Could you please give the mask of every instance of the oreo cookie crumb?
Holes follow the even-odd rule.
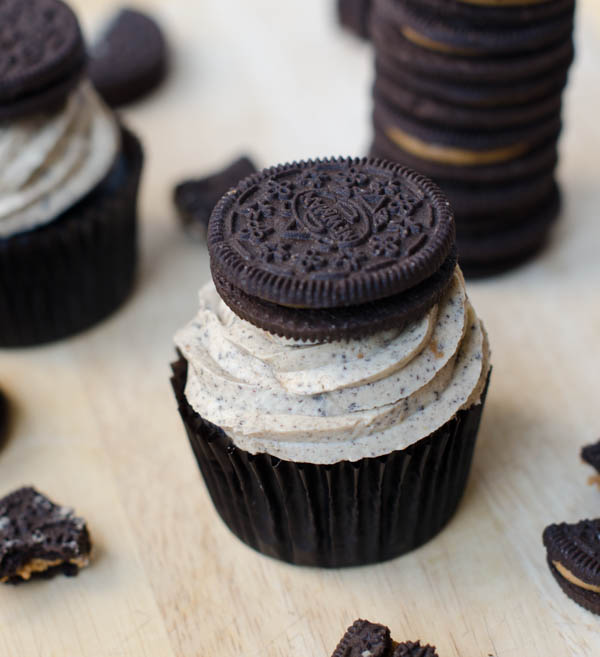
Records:
[[[72,509],[57,505],[32,487],[24,487],[11,493],[0,500],[0,582],[19,583],[35,577],[48,577],[60,573],[70,576],[76,575],[80,569],[88,564],[91,547],[91,543],[85,520],[75,516]]]

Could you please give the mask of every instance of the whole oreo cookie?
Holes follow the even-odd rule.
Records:
[[[384,330],[401,327],[422,316],[439,301],[450,285],[457,262],[456,251],[454,250],[436,273],[410,290],[387,298],[359,305],[333,309],[300,309],[277,305],[246,294],[228,282],[217,272],[213,271],[213,278],[217,291],[226,304],[241,318],[270,332],[287,338],[310,341],[322,341],[356,339]]]
[[[562,105],[561,94],[557,93],[545,98],[537,99],[532,102],[515,106],[484,108],[462,107],[423,95],[396,84],[385,76],[378,76],[374,88],[374,99],[376,103],[387,106],[388,110],[400,112],[421,122],[435,126],[460,130],[491,132],[514,129],[519,126],[537,123],[543,123],[546,118],[560,114]]]
[[[86,62],[84,43],[76,16],[64,3],[57,0],[0,0],[0,121],[29,113],[47,110],[59,105],[79,81]]]
[[[583,607],[596,614],[600,614],[600,519],[584,520],[575,524],[564,523],[551,525],[544,530],[543,541],[547,551],[547,560],[552,573],[566,595]]]
[[[568,38],[573,29],[573,11],[542,21],[526,21],[522,23],[513,23],[508,30],[504,26],[491,24],[487,20],[476,23],[459,16],[449,17],[446,10],[436,11],[430,7],[424,7],[420,0],[379,0],[380,15],[392,23],[400,26],[405,37],[426,49],[453,54],[473,56],[489,54],[508,54],[523,51],[525,43],[527,50],[536,50]]]
[[[454,223],[448,201],[431,181],[399,165],[372,159],[348,158],[310,161],[278,166],[246,179],[220,201],[213,212],[209,226],[208,242],[212,271],[246,294],[282,306],[295,308],[330,309],[357,305],[396,295],[416,286],[437,272],[450,254],[454,240]]]
[[[561,92],[567,83],[569,66],[565,65],[525,80],[517,78],[512,82],[506,81],[491,83],[483,83],[476,80],[457,81],[449,80],[436,76],[415,72],[398,64],[383,53],[378,53],[376,61],[376,74],[382,75],[411,90],[435,99],[467,107],[503,107],[529,103]]]
[[[390,63],[390,70],[402,69],[448,82],[479,83],[484,85],[508,83],[514,84],[516,80],[525,80],[532,84],[533,79],[559,70],[563,70],[571,64],[574,56],[573,40],[571,34],[562,41],[551,45],[541,50],[519,52],[509,56],[500,57],[494,56],[468,56],[454,55],[424,48],[407,39],[397,25],[384,20],[376,13],[371,23],[371,35],[379,58],[386,58]]]
[[[462,19],[472,23],[485,25],[491,22],[509,25],[517,23],[533,23],[553,18],[574,10],[575,0],[508,0],[504,1],[492,0],[420,0],[421,5],[433,13],[442,13],[448,19]]]
[[[168,57],[166,40],[158,24],[148,15],[139,11],[124,8],[111,22],[105,34],[93,48],[89,74],[96,88],[110,106],[118,106],[135,101],[151,91],[161,83],[167,71]]]

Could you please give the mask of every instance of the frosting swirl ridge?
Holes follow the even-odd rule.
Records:
[[[0,239],[50,222],[92,190],[106,175],[113,164],[120,145],[120,137],[117,123],[109,109],[103,103],[88,81],[84,81],[70,95],[64,107],[51,114],[44,113],[14,121],[0,123],[0,233]]]
[[[239,318],[222,302],[211,282],[200,291],[200,308],[196,317],[175,335],[175,343],[189,364],[185,393],[188,402],[203,418],[222,428],[238,447],[252,453],[266,452],[281,459],[322,464],[378,456],[397,449],[403,449],[432,433],[462,409],[479,402],[489,368],[489,350],[485,331],[468,301],[462,275],[457,267],[451,286],[441,301],[421,319],[402,329],[385,331],[362,339],[343,342],[309,343],[277,337]]]

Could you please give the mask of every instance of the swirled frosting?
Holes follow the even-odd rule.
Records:
[[[28,230],[51,221],[93,189],[106,175],[113,164],[120,145],[119,129],[115,119],[88,82],[84,81],[71,95],[60,110],[51,114],[41,114],[16,121],[0,123],[0,238]]]
[[[211,282],[200,291],[200,309],[196,317],[175,335],[175,343],[189,364],[185,395],[192,408],[207,420],[221,427],[238,447],[252,453],[264,452],[286,460],[324,464],[379,456],[408,446],[429,435],[455,416],[458,411],[480,402],[489,368],[489,350],[486,333],[468,301],[461,271],[457,268],[451,285],[443,299],[420,320],[401,330],[388,330],[363,339],[346,342],[310,343],[290,340],[270,334],[237,317],[222,301]]]

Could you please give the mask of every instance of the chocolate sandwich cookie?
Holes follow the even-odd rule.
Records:
[[[463,19],[473,24],[485,25],[491,22],[509,26],[520,23],[533,23],[554,18],[573,11],[576,0],[437,0],[420,0],[421,5],[431,12],[439,15],[442,11],[444,16],[454,19]]]
[[[417,93],[452,104],[467,107],[504,107],[524,104],[560,93],[567,83],[569,66],[565,65],[530,79],[522,80],[516,76],[512,83],[507,80],[497,83],[470,81],[455,81],[439,78],[434,75],[419,74],[396,64],[394,60],[390,60],[385,54],[377,53],[376,64],[376,76],[382,75],[402,86],[404,86]]]
[[[558,160],[557,139],[558,135],[554,135],[544,143],[519,157],[498,164],[465,166],[456,166],[421,158],[401,148],[388,139],[382,127],[375,123],[376,133],[370,152],[370,156],[398,162],[423,174],[435,180],[443,186],[447,183],[472,184],[487,184],[496,185],[501,183],[529,178],[550,170],[556,166]]]
[[[557,93],[545,98],[537,99],[530,103],[513,106],[472,108],[459,106],[437,99],[428,97],[409,88],[400,86],[385,76],[378,76],[374,86],[374,102],[385,106],[392,111],[397,111],[426,124],[451,129],[490,132],[502,130],[510,130],[519,126],[544,122],[546,118],[560,114],[562,105],[561,94]]]
[[[381,126],[385,135],[393,144],[417,157],[456,167],[463,167],[501,164],[524,155],[557,133],[561,127],[561,118],[559,113],[552,114],[541,121],[500,131],[489,132],[449,129],[423,123],[380,102],[374,108],[373,119],[374,124]]]
[[[85,47],[76,17],[66,5],[58,0],[0,0],[0,121],[58,107],[79,82],[86,63]]]
[[[272,168],[244,180],[220,201],[213,213],[209,226],[208,244],[213,275],[226,300],[238,308],[250,299],[258,300],[244,307],[246,318],[261,326],[263,308],[268,318],[268,304],[283,308],[279,334],[305,339],[304,329],[282,319],[293,318],[299,310],[321,311],[314,313],[320,335],[322,330],[331,331],[331,339],[341,339],[353,334],[357,326],[346,309],[378,302],[383,315],[392,314],[396,323],[413,316],[412,309],[434,301],[450,280],[453,258],[454,223],[448,204],[437,187],[425,178],[398,165],[371,159],[332,159],[295,163]],[[395,306],[395,297],[410,290],[415,294],[406,294],[399,305]]]
[[[205,237],[210,215],[221,197],[241,180],[257,171],[253,162],[247,156],[241,156],[223,169],[203,178],[187,180],[177,185],[172,196],[181,221],[191,235],[201,237]]]
[[[565,594],[575,602],[589,611],[596,614],[600,614],[600,519],[584,520],[575,524],[560,523],[548,526],[543,533],[543,542],[547,552],[547,560],[552,574]]]
[[[354,622],[347,630],[334,651],[331,657],[438,657],[434,647],[429,645],[421,645],[420,641],[414,642],[410,641],[399,643],[391,639],[389,627],[360,619]]]
[[[574,54],[573,38],[570,34],[564,40],[540,50],[520,52],[502,56],[480,56],[476,57],[445,53],[427,49],[411,41],[404,36],[401,27],[383,20],[377,13],[371,23],[372,39],[377,49],[378,57],[386,60],[391,75],[396,70],[405,70],[412,73],[447,82],[474,84],[514,84],[518,79],[534,86],[536,78],[563,70],[571,64]]]
[[[476,23],[459,16],[449,16],[445,11],[423,6],[420,0],[378,0],[380,17],[402,27],[402,34],[409,40],[425,49],[446,53],[450,55],[475,56],[490,54],[501,55],[524,51],[534,51],[568,38],[573,30],[573,11],[541,21],[513,22],[509,29],[501,25],[495,25],[488,22]]]
[[[47,577],[61,572],[71,577],[88,564],[91,548],[90,537],[84,519],[75,516],[72,509],[56,505],[32,487],[24,487],[13,492],[0,500],[0,582],[18,583],[39,576]]]
[[[373,0],[337,0],[338,15],[340,23],[349,30],[361,38],[368,38],[369,34],[369,21],[371,6]]]
[[[168,66],[168,52],[166,40],[160,27],[152,17],[139,11],[123,8],[111,22],[105,33],[92,49],[89,75],[96,88],[110,106],[119,106],[135,101],[149,93],[161,83],[166,74]]]

